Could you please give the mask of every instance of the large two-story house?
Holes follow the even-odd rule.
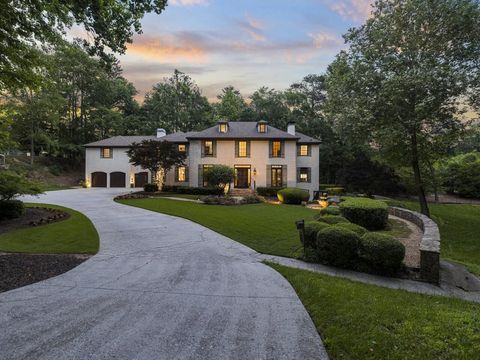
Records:
[[[172,169],[167,174],[165,183],[169,185],[181,185],[195,187],[209,186],[203,176],[213,164],[227,165],[235,169],[235,179],[230,188],[237,189],[254,189],[258,187],[297,187],[309,190],[311,196],[319,187],[319,147],[320,141],[295,131],[295,124],[289,123],[286,132],[269,125],[264,121],[254,122],[235,122],[221,121],[216,125],[199,132],[179,132],[168,134],[162,129],[158,129],[156,136],[118,136],[91,143],[85,145],[86,149],[85,177],[87,184],[93,187],[114,187],[137,188],[152,180],[149,171],[130,164],[126,152],[132,143],[148,139],[156,139],[175,143],[179,150],[187,153],[185,165]]]

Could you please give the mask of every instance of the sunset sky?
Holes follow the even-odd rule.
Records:
[[[169,76],[175,68],[190,75],[200,87],[204,95],[213,101],[224,86],[233,84],[246,97],[262,85],[282,90],[309,73],[322,73],[343,45],[342,35],[351,27],[360,25],[367,17],[370,10],[369,0],[174,0],[170,0],[167,8],[161,15],[149,14],[143,20],[143,34],[135,36],[133,44],[129,45],[126,55],[119,56],[124,72],[124,76],[136,86],[140,93],[140,99],[156,83]]]

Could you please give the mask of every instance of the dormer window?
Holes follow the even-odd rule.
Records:
[[[260,121],[259,123],[258,121],[257,127],[257,131],[260,133],[266,133],[267,131],[267,123],[264,121]]]
[[[178,144],[178,151],[181,153],[185,153],[186,151],[186,144]]]
[[[228,129],[228,123],[226,122],[219,122],[218,127],[219,125],[219,132],[222,133],[227,133]]]

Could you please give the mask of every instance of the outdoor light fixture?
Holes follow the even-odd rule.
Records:
[[[255,167],[253,170],[253,176],[256,176],[257,175],[257,171]]]

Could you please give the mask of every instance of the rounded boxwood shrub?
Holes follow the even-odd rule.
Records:
[[[316,221],[305,221],[305,246],[308,247],[312,248],[316,248],[317,233],[322,230],[330,226],[326,223],[324,223]]]
[[[1,200],[0,203],[0,220],[7,219],[12,219],[17,218],[24,214],[25,210],[25,208],[23,202],[18,200]]]
[[[364,261],[374,270],[383,274],[389,274],[397,272],[401,268],[405,253],[405,248],[402,243],[390,235],[373,233],[368,233],[361,237],[359,244],[359,258]]]
[[[349,221],[343,217],[341,216],[330,215],[327,215],[323,216],[319,216],[317,219],[317,221],[322,222],[329,224],[330,224],[349,223]]]
[[[159,189],[157,184],[152,183],[148,183],[144,185],[144,191],[147,192],[157,192]]]
[[[296,204],[298,205],[309,200],[309,192],[306,190],[298,188],[284,188],[286,189],[279,190],[277,193],[277,197],[279,201],[285,204]]]
[[[257,187],[256,190],[258,195],[263,196],[271,197],[275,197],[277,196],[277,192],[281,189],[278,188],[270,187]]]
[[[351,223],[341,223],[343,222],[335,224],[332,226],[339,227],[345,229],[350,230],[357,234],[357,235],[361,237],[367,233],[369,231],[363,227],[359,225]]]
[[[335,206],[328,206],[328,207],[320,209],[319,214],[320,216],[327,215],[341,215],[341,213],[339,207]]]
[[[345,201],[341,202],[339,206],[342,215],[351,222],[364,227],[369,230],[378,230],[386,228],[388,221],[388,205],[384,202],[367,198],[347,198]]]
[[[349,268],[353,268],[355,265],[358,257],[357,253],[358,249],[358,245],[360,238],[357,234],[350,230],[332,226],[318,232],[316,245],[317,255],[321,262],[341,267]]]

